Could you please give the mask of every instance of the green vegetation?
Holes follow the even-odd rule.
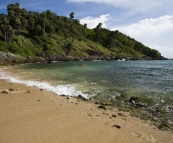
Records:
[[[102,27],[102,23],[99,23],[95,28],[91,29],[87,29],[87,24],[81,25],[77,19],[74,19],[74,12],[70,13],[68,18],[63,16],[59,16],[49,10],[45,12],[40,13],[31,11],[27,11],[25,8],[20,8],[20,3],[6,5],[7,7],[8,15],[0,14],[0,51],[10,52],[16,54],[23,56],[42,56],[47,54],[64,55],[69,55],[78,57],[101,56],[117,56],[137,58],[148,57],[156,58],[162,55],[157,51],[145,46],[141,43],[118,31],[111,31]]]

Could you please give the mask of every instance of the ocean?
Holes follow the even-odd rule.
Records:
[[[0,77],[14,82],[23,83],[29,86],[36,86],[43,89],[53,92],[58,95],[63,95],[76,96],[81,95],[86,98],[89,98],[95,101],[111,101],[115,106],[122,107],[122,109],[132,107],[128,102],[131,96],[135,96],[139,97],[141,102],[147,103],[147,107],[142,107],[141,109],[147,111],[141,118],[147,117],[150,118],[151,116],[156,118],[161,119],[169,120],[169,122],[173,122],[173,60],[166,60],[164,61],[93,61],[59,62],[54,62],[50,64],[45,63],[27,64],[17,65],[9,67],[1,67],[0,71],[1,77]]]

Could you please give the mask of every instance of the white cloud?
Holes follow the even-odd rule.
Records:
[[[82,24],[85,24],[86,23],[88,28],[94,28],[100,23],[102,23],[102,27],[106,27],[106,21],[107,23],[110,19],[110,18],[109,14],[105,14],[107,15],[102,15],[99,17],[86,17],[80,20],[81,25]]]
[[[173,58],[173,54],[172,55],[169,53],[173,53],[173,31],[173,15],[167,15],[154,19],[145,19],[133,24],[125,26],[120,26],[114,27],[113,25],[110,29],[114,30],[118,30],[123,33],[124,33],[137,40],[141,42],[145,45],[150,47],[156,49],[161,52],[162,55],[169,58]]]
[[[107,27],[108,23],[109,23],[110,26],[111,18],[109,14],[105,14],[107,15],[102,15],[99,17],[87,17],[80,20],[80,21],[82,24],[87,23],[88,28],[94,28],[100,21],[104,26],[106,28],[108,28],[112,30],[118,30],[123,33],[135,39],[140,42],[149,47],[157,50],[164,56],[168,58],[173,58],[173,34],[173,15],[170,15],[162,16],[158,18],[145,19],[138,22],[129,25],[113,26],[114,25]]]

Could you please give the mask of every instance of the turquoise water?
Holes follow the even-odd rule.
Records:
[[[169,101],[173,103],[173,61],[169,61],[133,61],[119,62],[115,61],[109,62],[105,61],[71,62],[58,62],[50,64],[41,63],[35,64],[26,64],[18,66],[13,67],[14,72],[20,75],[20,79],[27,79],[35,81],[45,82],[50,84],[51,86],[64,85],[64,87],[68,85],[74,87],[76,91],[80,91],[88,96],[92,96],[104,94],[108,96],[117,96],[123,93],[127,93],[130,96],[150,96],[154,98],[158,96],[163,99],[170,95]],[[79,66],[84,62],[85,66]]]
[[[13,72],[13,74],[7,72],[8,69],[4,69],[0,71],[2,76],[1,78],[5,77],[16,82],[21,82],[31,86],[37,86],[40,88],[46,89],[60,95],[61,94],[76,96],[80,94],[88,98],[94,98],[101,101],[104,100],[108,100],[115,101],[117,96],[122,96],[128,99],[132,96],[139,96],[143,102],[147,102],[150,107],[156,107],[158,106],[165,110],[169,109],[169,117],[173,118],[173,63],[172,59],[167,61],[103,61],[97,61],[61,62],[57,62],[50,64],[43,63],[31,64],[27,64],[15,66],[9,69]],[[86,66],[80,66],[83,62]]]

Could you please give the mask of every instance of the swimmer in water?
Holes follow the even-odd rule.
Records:
[[[85,66],[84,62],[83,64],[82,62],[81,66]]]

